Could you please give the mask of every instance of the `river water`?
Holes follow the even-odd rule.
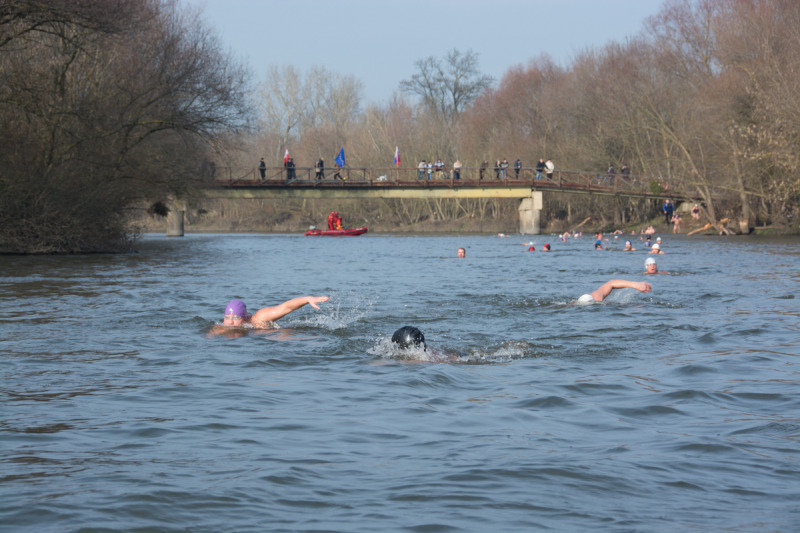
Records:
[[[521,531],[800,531],[800,371],[799,240],[665,236],[658,267],[670,275],[642,276],[647,250],[635,236],[636,253],[620,253],[625,236],[607,241],[611,250],[595,251],[591,235],[562,242],[555,236],[370,236],[311,239],[295,235],[146,235],[135,254],[1,258],[2,454],[0,525],[3,531],[263,532],[268,531],[414,532]],[[231,298],[245,299],[250,311],[300,295],[331,295],[318,311],[307,306],[281,319],[275,331],[246,331],[240,336],[206,336]],[[391,332],[405,324],[421,328],[432,351],[462,355],[456,362],[412,361],[391,348]],[[578,307],[572,300],[612,278],[650,281],[652,293],[618,289],[603,303]],[[468,257],[454,258],[461,245]],[[554,252],[539,252],[546,241]]]

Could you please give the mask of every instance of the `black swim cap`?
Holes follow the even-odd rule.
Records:
[[[418,328],[410,326],[404,326],[393,333],[391,341],[401,348],[407,348],[411,346],[421,346],[426,349],[426,345],[424,336]]]

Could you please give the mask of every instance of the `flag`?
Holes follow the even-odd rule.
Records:
[[[401,162],[400,160],[399,149],[396,145],[396,150],[395,154],[394,161],[395,166],[399,166]]]
[[[343,147],[337,157],[335,159],[335,163],[340,167],[344,167],[345,165],[345,157],[344,150]]]
[[[288,146],[285,151],[284,160],[283,159],[284,165],[288,162],[289,159],[289,155]]]

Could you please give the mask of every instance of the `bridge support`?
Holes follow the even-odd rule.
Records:
[[[540,216],[543,206],[542,191],[531,191],[531,198],[523,198],[520,203],[518,210],[519,216],[519,232],[522,234],[532,234],[537,235],[541,233],[540,222]]]
[[[166,220],[167,226],[166,234],[168,237],[173,236],[177,236],[184,237],[184,217],[186,206],[184,201],[180,200],[175,200],[173,203]]]

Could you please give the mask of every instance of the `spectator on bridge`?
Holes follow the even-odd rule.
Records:
[[[501,174],[501,179],[506,180],[504,179],[508,179],[507,172],[507,170],[509,166],[509,164],[506,158],[504,158],[500,164]]]
[[[481,164],[479,168],[479,181],[483,180],[485,172],[488,168],[488,161],[484,160]]]
[[[324,158],[320,156],[320,159],[316,162],[315,167],[315,177],[317,181],[323,180],[325,179],[324,170]]]
[[[666,199],[663,205],[663,212],[665,216],[665,220],[666,224],[671,224],[672,218],[674,211],[674,206],[669,199]]]
[[[623,164],[621,168],[620,173],[623,179],[623,180],[627,180],[629,177],[630,171],[629,167],[625,164]]]
[[[496,160],[495,167],[494,166],[495,178],[496,180],[500,180],[500,174],[501,176],[500,169],[500,164],[501,164],[500,160]]]
[[[460,180],[460,174],[462,166],[462,163],[457,159],[453,166],[453,179],[456,180]]]
[[[433,163],[432,162],[428,162],[427,165],[427,179],[429,182],[432,178],[433,167]]]
[[[552,161],[553,160],[548,159],[545,163],[545,174],[548,180],[552,180],[554,169],[554,165]]]
[[[437,158],[437,159],[434,165],[435,179],[439,180],[443,179],[444,165],[444,164],[440,158]]]
[[[296,179],[296,166],[293,160],[293,158],[289,158],[286,163],[287,172],[289,181]]]
[[[615,184],[614,183],[614,179],[616,174],[616,170],[613,164],[614,163],[610,163],[608,168],[607,175],[608,183],[611,185]]]
[[[259,170],[261,178],[261,182],[265,180],[266,165],[263,156],[260,160],[259,166]]]
[[[542,173],[544,172],[545,168],[545,163],[543,159],[540,159],[537,164],[536,167],[536,180],[541,180],[542,178]]]
[[[519,176],[522,166],[521,160],[519,158],[515,161],[514,165],[515,177],[518,181],[519,177]]]
[[[425,174],[427,166],[426,162],[427,161],[423,160],[419,162],[417,174],[417,179],[420,180],[424,179]]]

